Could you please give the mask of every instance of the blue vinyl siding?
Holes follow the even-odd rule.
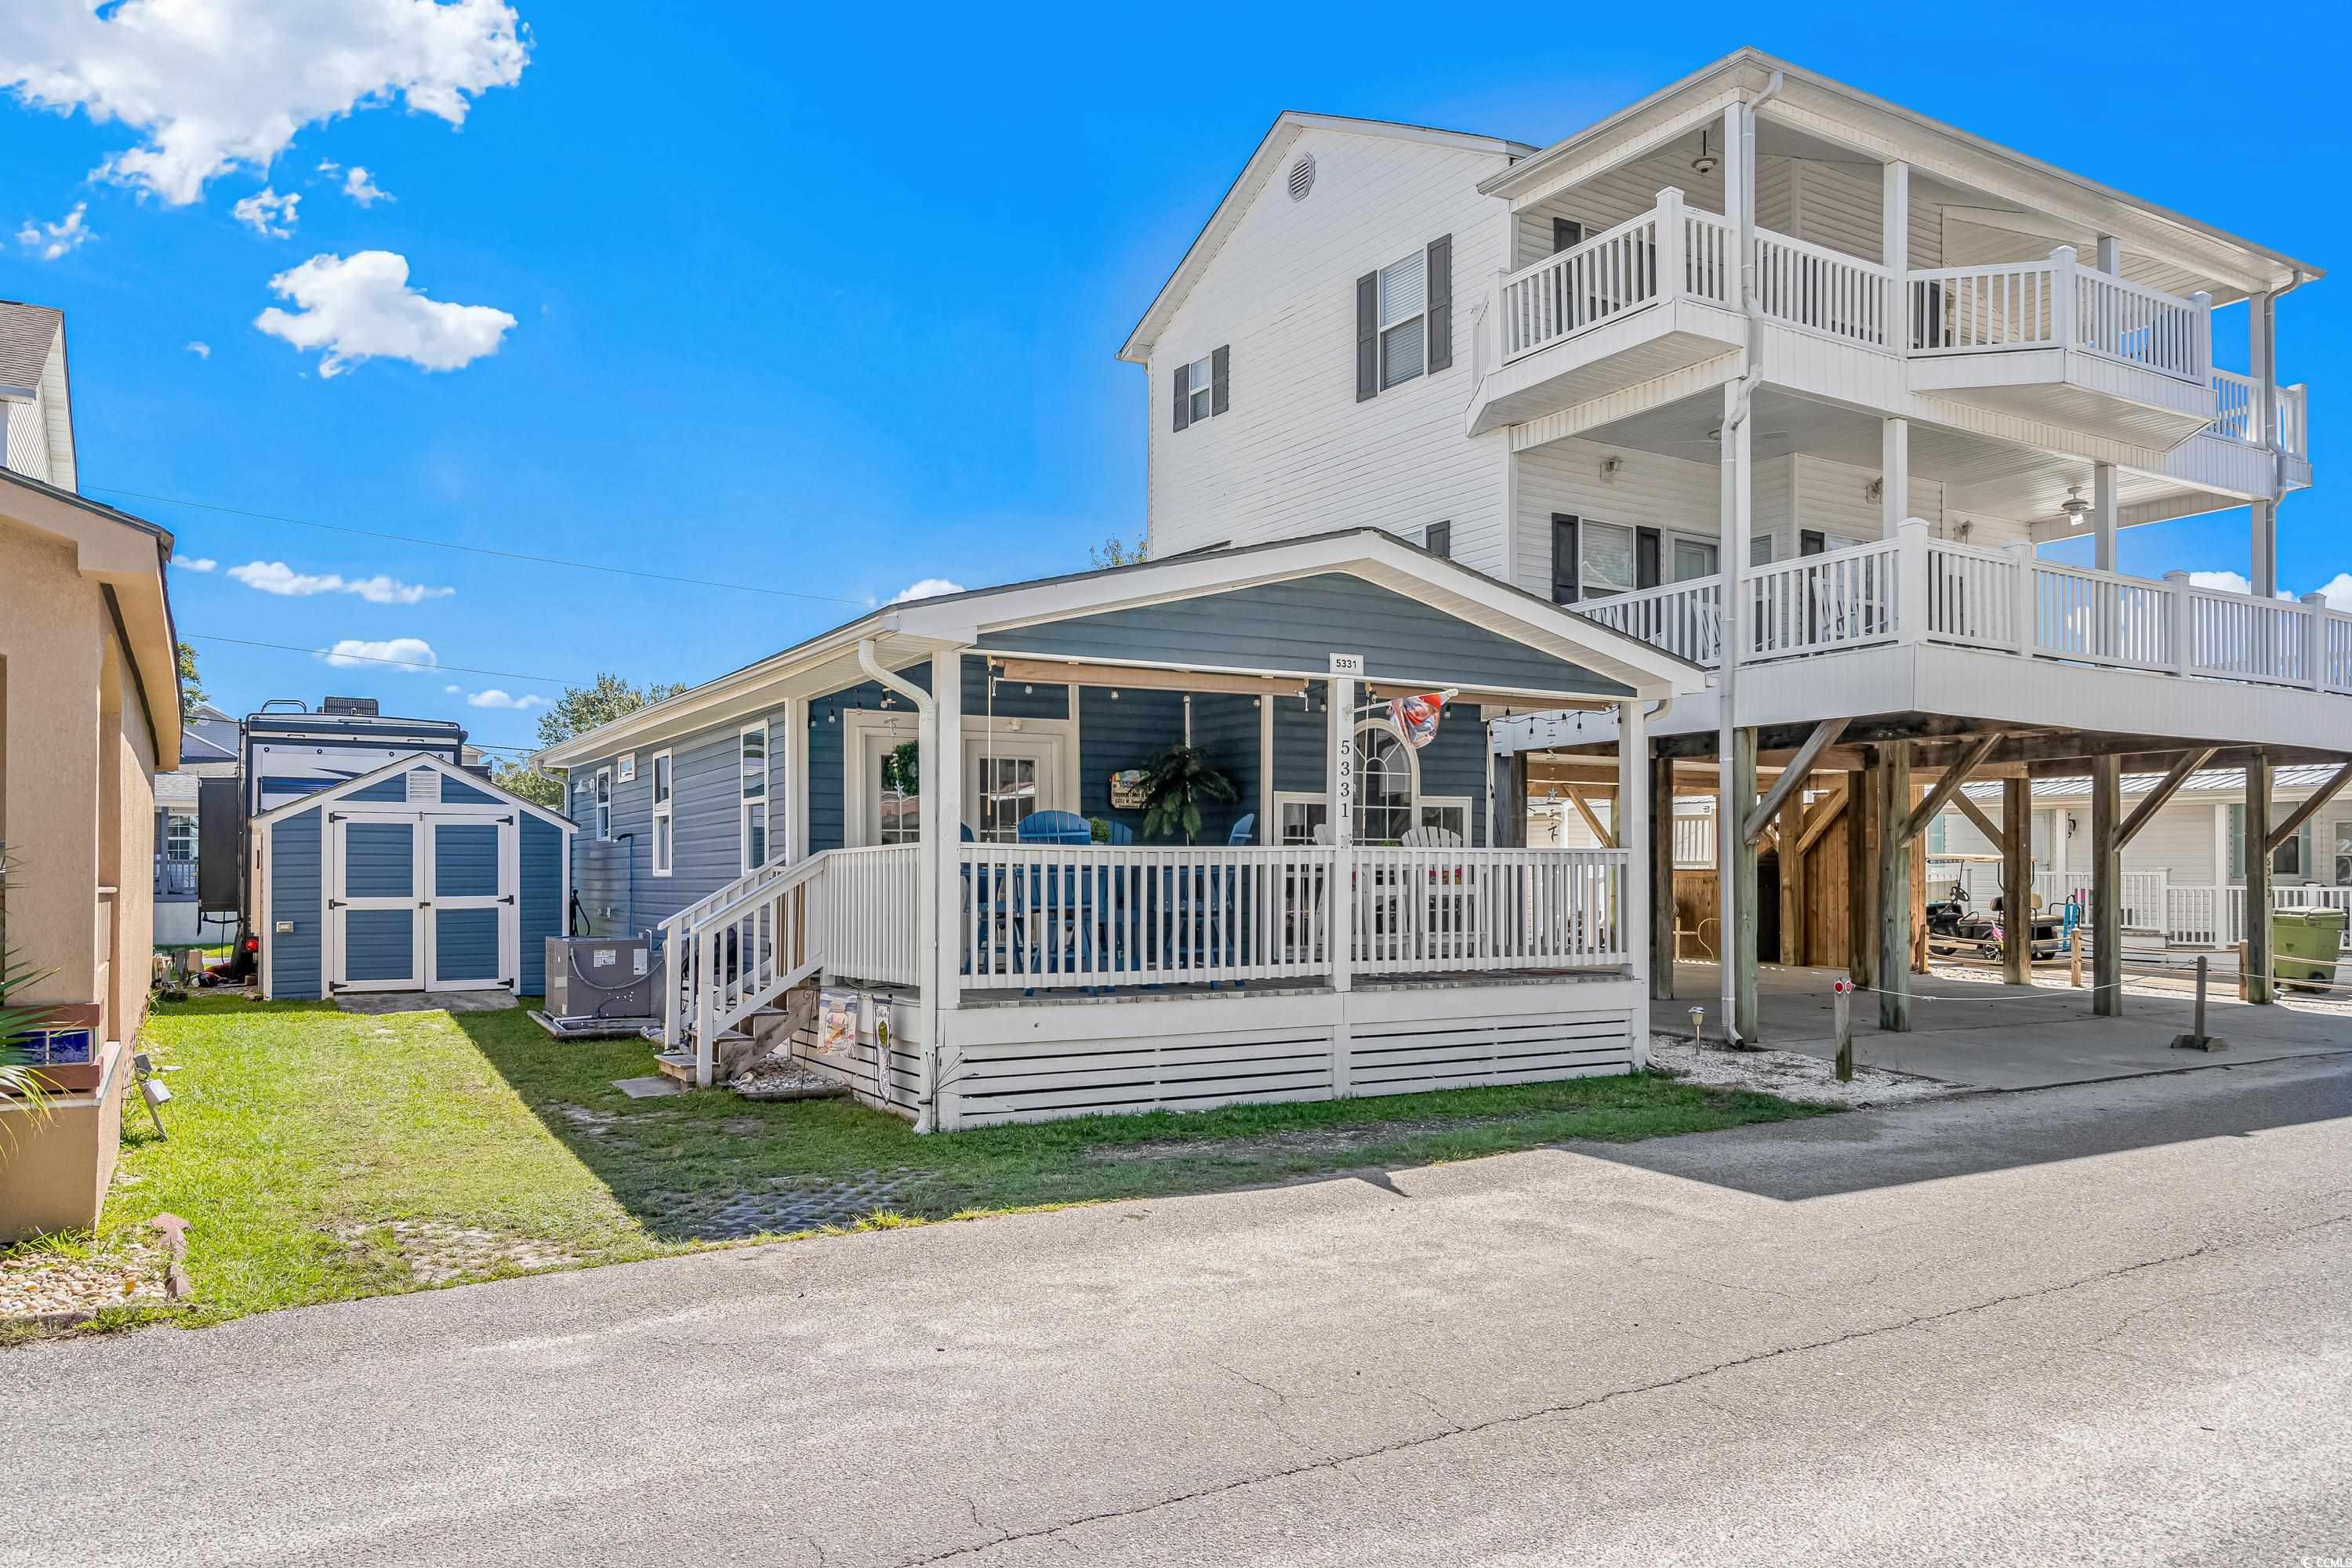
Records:
[[[270,844],[270,899],[272,927],[278,921],[290,921],[294,930],[282,935],[272,929],[262,932],[271,973],[274,997],[289,999],[318,998],[323,994],[321,970],[323,900],[320,809],[311,807],[273,824]]]
[[[524,994],[543,995],[545,989],[544,942],[547,937],[565,935],[566,925],[562,901],[562,878],[564,833],[552,825],[525,813],[520,822],[519,912],[520,949],[520,992]]]
[[[660,746],[638,745],[635,779],[622,782],[613,757],[584,763],[570,773],[574,787],[604,767],[614,767],[612,842],[601,844],[593,838],[593,809],[575,788],[571,798],[583,814],[581,831],[574,835],[573,883],[592,935],[610,935],[647,929],[741,875],[739,744],[740,724],[730,723],[693,732],[670,743],[672,757],[673,875],[658,879],[652,874],[652,754]],[[782,851],[783,708],[781,703],[768,720],[772,855]]]
[[[439,799],[443,804],[488,805],[499,804],[499,797],[487,791],[448,777],[441,775]]]
[[[438,823],[434,826],[435,842],[432,847],[433,888],[436,899],[499,895],[499,826],[494,821],[478,823]]]
[[[345,801],[373,803],[404,803],[407,798],[406,773],[399,773],[352,791],[341,797]]]
[[[436,909],[433,923],[436,952],[436,978],[441,981],[501,979],[499,936],[500,910],[495,908]]]
[[[982,637],[987,648],[1328,675],[1332,651],[1360,653],[1370,680],[1631,696],[1630,688],[1387,589],[1342,574],[1328,574],[1027,626]]]
[[[1275,760],[1275,790],[1286,793],[1319,793],[1325,790],[1328,758],[1328,683],[1313,683],[1307,702],[1290,695],[1276,699],[1274,743]]]
[[[405,822],[349,821],[344,826],[343,898],[415,898],[414,856],[415,824]]]

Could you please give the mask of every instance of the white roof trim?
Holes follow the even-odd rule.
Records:
[[[1525,142],[1389,121],[1286,110],[1279,114],[1115,356],[1124,362],[1146,363],[1169,316],[1180,306],[1219,252],[1224,241],[1283,163],[1291,145],[1307,131],[1325,131],[1354,135],[1379,136],[1513,158],[1528,156],[1537,150]]]
[[[798,693],[787,688],[850,658],[864,637],[880,643],[886,664],[970,646],[984,636],[1034,625],[1335,572],[1348,573],[1420,599],[1443,612],[1633,688],[1644,700],[1696,692],[1706,684],[1704,671],[1685,659],[1373,529],[1360,529],[1236,549],[1220,550],[889,605],[782,653],[546,749],[537,755],[541,767],[569,767],[618,750],[712,725],[797,695],[820,696],[833,685]],[[856,685],[866,678],[851,669],[838,685]]]
[[[488,779],[421,752],[391,761],[366,773],[304,795],[252,817],[254,825],[271,823],[337,799],[378,782],[425,767],[518,807],[567,832],[578,832],[578,825],[569,817],[525,799]],[[425,809],[463,808],[472,803],[451,803]]]

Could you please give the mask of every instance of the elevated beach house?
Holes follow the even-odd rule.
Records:
[[[1639,735],[1654,709],[1696,693],[1702,676],[1691,660],[1375,530],[1353,529],[891,605],[540,753],[571,781],[577,914],[594,933],[655,931],[666,963],[662,1047],[710,1082],[720,1040],[809,984],[856,990],[866,1025],[843,1050],[811,1054],[870,1100],[941,1129],[1101,1110],[1360,1094],[1623,1071],[1644,1059],[1647,890],[1643,858],[1628,851],[1498,846],[1489,811],[1490,724],[1511,713],[1586,710]],[[1146,842],[1141,774],[1184,745],[1232,792],[1203,791],[1196,830]],[[1623,752],[1623,798],[1647,799],[1646,747]],[[1392,702],[1441,695],[1434,712]]]

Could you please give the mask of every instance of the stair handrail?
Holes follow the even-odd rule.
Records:
[[[747,956],[738,953],[738,990],[731,1014],[720,1005],[716,977],[718,932],[810,885],[830,868],[830,849],[786,866],[766,868],[736,880],[663,922],[668,972],[664,979],[663,1048],[676,1051],[689,1033],[695,1042],[698,1082],[709,1083],[716,1037],[724,1028],[823,966],[822,903],[804,910],[802,931],[805,953],[801,963],[787,967],[781,962],[764,987],[751,984]]]

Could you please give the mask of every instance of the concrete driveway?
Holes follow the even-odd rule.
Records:
[[[2352,1551],[2352,1074],[2319,1059],[1925,1105],[1633,1145],[1549,1151],[1281,1188],[798,1243],[278,1314],[205,1331],[70,1342],[1,1356],[12,1462],[0,1474],[0,1562],[36,1564],[933,1563],[1391,1563],[2266,1561]]]

